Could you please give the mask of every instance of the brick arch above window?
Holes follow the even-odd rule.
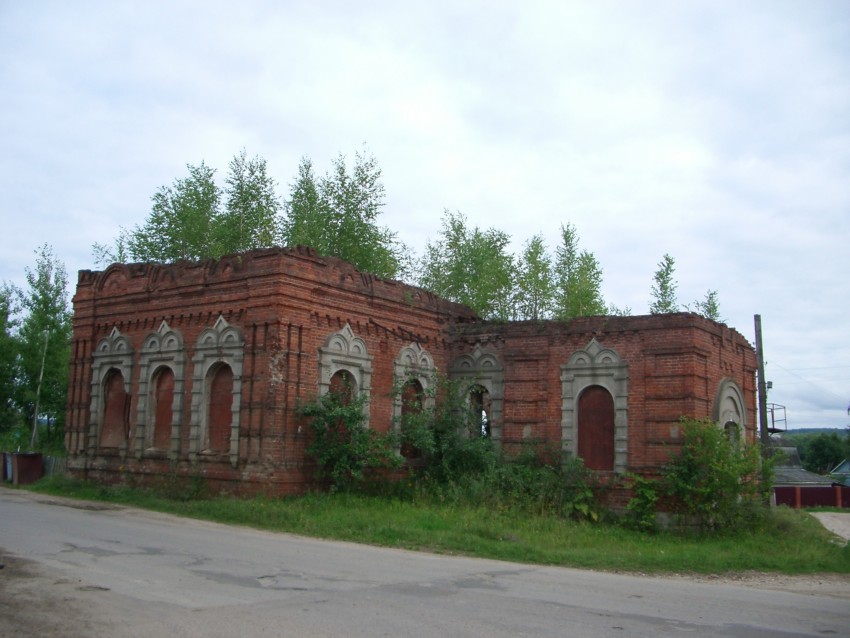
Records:
[[[231,325],[220,315],[214,325],[203,330],[198,337],[192,362],[192,387],[189,444],[189,459],[196,462],[207,450],[209,438],[209,411],[212,383],[217,368],[223,364],[229,367],[232,374],[231,398],[230,407],[232,417],[230,423],[229,451],[222,452],[228,454],[232,466],[236,467],[238,463],[239,439],[242,381],[244,353],[244,340],[242,332],[238,327]]]
[[[137,425],[135,447],[136,456],[141,458],[147,450],[155,448],[166,453],[170,459],[175,460],[179,455],[185,382],[186,355],[181,332],[172,329],[164,319],[157,330],[146,337],[141,350],[139,366],[140,371],[136,420]],[[154,439],[154,425],[156,417],[157,404],[155,400],[157,375],[164,366],[173,373],[173,387],[171,407],[171,435],[169,445],[163,449],[156,445]]]
[[[609,392],[614,402],[614,471],[622,473],[626,471],[628,466],[628,364],[612,349],[602,347],[594,337],[586,347],[573,353],[566,364],[561,366],[562,418],[562,449],[574,456],[578,455],[578,421],[579,417],[578,400],[584,390],[592,386],[600,386]]]
[[[367,426],[369,422],[372,368],[372,358],[368,353],[368,349],[365,341],[353,333],[350,324],[346,323],[342,329],[329,335],[325,340],[324,344],[318,348],[319,369],[318,382],[318,396],[323,396],[329,391],[332,378],[338,371],[345,371],[352,376],[355,393],[366,396],[363,408]]]
[[[119,372],[123,381],[125,394],[129,398],[131,389],[133,361],[133,349],[129,338],[121,334],[117,327],[113,327],[108,337],[100,340],[92,355],[92,374],[90,404],[90,416],[88,434],[87,449],[96,454],[100,444],[100,436],[103,423],[106,395],[106,381],[110,371],[115,370]],[[127,443],[126,437],[118,449],[122,457],[127,454]],[[131,426],[128,421],[127,427]]]
[[[494,353],[483,349],[480,343],[476,343],[472,351],[455,359],[450,367],[449,374],[450,378],[461,381],[463,386],[463,392],[467,394],[476,387],[485,389],[491,405],[488,422],[492,439],[497,442],[501,441],[503,416],[504,386],[504,368],[498,356]]]

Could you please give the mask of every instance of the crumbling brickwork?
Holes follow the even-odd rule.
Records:
[[[212,488],[237,493],[294,494],[312,485],[312,467],[305,455],[308,434],[296,415],[297,406],[328,390],[342,373],[368,396],[369,427],[388,431],[401,406],[394,388],[403,376],[415,376],[424,388],[436,370],[467,381],[471,398],[482,403],[490,436],[507,448],[541,440],[588,459],[590,467],[608,472],[654,472],[676,442],[680,416],[711,417],[722,425],[733,422],[752,438],[755,426],[755,353],[737,331],[689,313],[638,317],[594,317],[565,322],[482,323],[468,308],[443,300],[424,290],[365,274],[337,259],[320,257],[307,248],[261,250],[199,263],[113,265],[103,272],[80,271],[74,303],[74,325],[66,434],[70,471],[104,482],[116,482],[130,475],[143,482],[167,475],[204,477]]]

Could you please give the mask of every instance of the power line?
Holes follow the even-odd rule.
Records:
[[[788,369],[778,363],[772,362],[777,367],[824,393],[828,394],[843,403],[847,400],[847,398],[841,397],[832,391],[821,386],[810,380],[805,378],[793,371]]]

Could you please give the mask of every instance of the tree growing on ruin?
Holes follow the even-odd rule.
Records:
[[[674,277],[675,269],[675,261],[673,257],[666,253],[662,258],[658,265],[658,269],[654,276],[654,282],[651,289],[650,314],[658,314],[673,313],[678,311],[678,304],[676,295],[677,283]]]
[[[515,297],[513,319],[529,319],[533,320],[550,318],[552,311],[554,286],[552,276],[552,261],[546,250],[542,235],[537,234],[527,242],[517,264]]]
[[[602,270],[594,255],[586,250],[580,250],[578,232],[574,225],[568,223],[561,226],[561,243],[556,250],[554,269],[554,279],[555,283],[553,304],[555,318],[562,320],[568,320],[576,317],[602,315],[606,314],[607,308],[601,295],[602,277]]]
[[[224,193],[225,197],[225,206],[223,211],[217,214],[214,220],[215,236],[215,253],[227,254],[274,246],[279,243],[281,236],[281,220],[282,204],[276,192],[276,181],[268,175],[266,160],[258,155],[249,159],[244,149],[231,160]]]
[[[698,300],[693,303],[694,312],[714,321],[721,322],[723,321],[720,316],[718,296],[718,291],[709,289],[702,300]]]
[[[285,245],[294,246],[300,245],[312,247],[321,254],[327,254],[330,249],[329,227],[324,216],[324,211],[320,204],[319,192],[312,162],[309,157],[303,157],[299,163],[297,177],[290,187],[290,197],[284,202],[285,216],[282,223],[282,240]]]
[[[182,260],[199,260],[217,256],[215,224],[217,220],[221,197],[221,193],[214,180],[215,169],[208,166],[203,161],[198,165],[187,165],[188,176],[174,181],[172,185],[160,187],[152,197],[152,210],[145,223],[131,231],[127,242],[129,254],[133,260],[167,263]]]
[[[321,255],[334,256],[349,262],[361,270],[385,278],[402,278],[409,270],[409,251],[398,239],[396,234],[377,222],[385,203],[385,191],[381,178],[382,172],[374,156],[357,152],[350,170],[344,156],[340,155],[333,161],[331,169],[325,176],[316,179],[311,162],[307,157],[301,160],[297,177],[291,188],[290,196],[285,205],[286,217],[283,223],[283,243],[290,246],[299,245],[311,246]]]
[[[244,149],[231,160],[223,191],[215,182],[215,169],[202,162],[197,165],[187,164],[188,175],[158,189],[152,197],[151,211],[143,224],[130,229],[122,229],[112,246],[96,243],[93,247],[95,262],[103,266],[116,262],[145,261],[168,263],[180,260],[199,260],[252,249],[276,245],[281,239],[281,203],[276,191],[276,182],[268,173],[266,160],[258,156],[249,159]]]
[[[442,222],[442,230],[437,241],[427,241],[425,254],[420,261],[419,285],[447,299],[467,305],[482,317],[487,319],[508,320],[513,314],[515,267],[513,256],[508,250],[510,238],[506,233],[492,228],[484,231],[477,227],[469,227],[465,216],[459,212],[453,213],[446,209]]]

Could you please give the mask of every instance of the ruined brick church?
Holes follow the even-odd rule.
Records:
[[[101,272],[80,271],[74,301],[73,335],[66,432],[69,470],[76,475],[113,484],[131,477],[141,483],[159,476],[204,477],[213,489],[239,494],[291,494],[311,487],[314,468],[305,452],[309,434],[296,410],[344,380],[366,395],[368,426],[384,432],[395,426],[405,406],[397,389],[424,395],[438,371],[458,380],[471,401],[485,409],[489,433],[496,445],[508,447],[541,440],[582,458],[588,468],[605,474],[654,473],[678,442],[680,417],[710,418],[739,437],[755,438],[755,352],[736,330],[691,313],[625,317],[588,317],[567,321],[488,322],[480,320],[469,308],[439,298],[428,291],[363,273],[348,263],[300,247],[267,249],[197,263],[113,265]]]

